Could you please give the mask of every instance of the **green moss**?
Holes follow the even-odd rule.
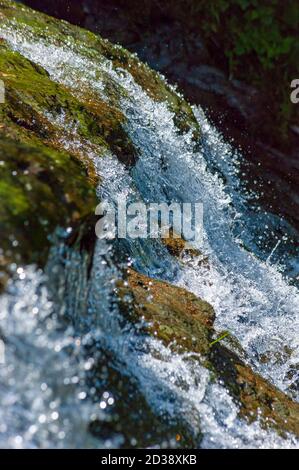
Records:
[[[162,77],[158,73],[153,71],[146,65],[142,63],[134,56],[120,46],[115,46],[92,33],[63,21],[59,21],[37,12],[32,13],[32,10],[23,6],[7,0],[0,0],[0,18],[2,14],[4,20],[12,20],[19,25],[24,25],[30,27],[35,37],[47,41],[50,36],[51,41],[60,45],[67,44],[68,47],[74,47],[86,57],[98,63],[106,59],[111,60],[114,68],[121,68],[128,71],[132,75],[136,81],[150,97],[158,101],[166,103],[174,115],[174,121],[180,131],[184,133],[191,130],[193,135],[193,139],[198,141],[200,137],[200,130],[196,119],[190,106],[185,100],[172,90]],[[115,96],[108,97],[115,101]],[[120,86],[117,92],[120,95]]]
[[[88,213],[94,211],[96,200],[94,187],[88,181],[84,167],[80,165],[67,153],[59,152],[42,145],[32,145],[15,141],[2,135],[0,140],[1,182],[0,186],[1,204],[0,209],[1,231],[1,247],[7,258],[13,261],[43,263],[47,254],[49,243],[48,235],[59,225],[65,227],[74,222]]]
[[[8,213],[9,213],[14,217],[20,216],[21,214],[26,212],[29,208],[29,202],[24,195],[20,188],[14,187],[6,181],[0,181],[0,198],[2,207],[6,208]]]
[[[79,96],[75,96],[69,89],[52,81],[44,70],[40,67],[27,60],[18,53],[10,51],[4,43],[0,47],[0,70],[5,70],[6,103],[2,108],[2,115],[22,127],[33,131],[43,138],[57,142],[63,131],[48,120],[46,112],[56,117],[63,114],[66,118],[66,125],[76,129],[77,134],[92,143],[103,148],[110,148],[123,161],[136,159],[137,153],[125,132],[123,125],[125,121],[124,117],[120,111],[114,107],[109,105],[98,97],[95,99],[90,90],[80,90]],[[63,129],[64,136],[67,129]]]
[[[10,262],[25,263],[35,262],[41,265],[46,261],[49,245],[49,236],[57,225],[65,227],[93,212],[97,202],[95,192],[95,187],[98,179],[92,163],[87,155],[89,148],[84,149],[84,142],[95,147],[99,156],[108,149],[112,149],[124,162],[137,154],[123,128],[124,117],[120,111],[97,98],[92,97],[89,90],[82,92],[78,98],[67,88],[52,81],[44,69],[28,60],[18,53],[11,51],[6,43],[2,42],[0,46],[0,73],[5,81],[5,103],[0,106],[0,165],[1,181],[0,186],[1,206],[0,210],[2,259],[1,263],[3,270]],[[74,128],[83,145],[65,151],[62,142],[66,140],[73,141],[72,132]],[[64,115],[66,122],[56,123],[55,118]]]
[[[47,113],[59,116],[63,111],[71,123],[77,123],[78,133],[83,139],[87,138],[104,148],[108,145],[101,136],[100,127],[94,124],[93,114],[87,109],[65,88],[51,81],[47,73],[41,68],[10,49],[3,41],[0,45],[0,73],[5,81],[5,104],[0,105],[0,194],[1,254],[0,265],[6,274],[10,263],[36,263],[42,266],[46,260],[50,243],[49,236],[57,226],[67,227],[94,210],[97,201],[94,189],[97,181],[93,167],[84,154],[76,151],[65,151],[59,140],[69,136],[66,128],[58,126],[47,117]]]

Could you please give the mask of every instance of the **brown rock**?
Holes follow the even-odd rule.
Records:
[[[236,402],[240,407],[240,416],[252,421],[260,417],[263,425],[273,427],[280,433],[289,432],[299,435],[299,404],[294,402],[285,394],[255,372],[235,353],[219,342],[212,344],[212,339],[215,332],[213,325],[215,315],[212,307],[207,303],[186,290],[172,285],[166,282],[153,279],[129,269],[127,273],[127,282],[120,285],[118,292],[122,309],[127,313],[134,322],[145,320],[144,331],[157,337],[176,351],[187,351],[197,353],[201,356],[200,362],[213,373],[223,382]]]

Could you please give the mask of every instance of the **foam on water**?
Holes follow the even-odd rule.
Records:
[[[62,330],[45,285],[46,280],[43,274],[31,266],[24,270],[18,269],[19,279],[8,287],[8,292],[0,297],[1,329],[5,345],[5,364],[0,366],[0,448],[37,448],[94,447],[100,444],[87,432],[91,414],[100,412],[94,406],[86,404],[83,380],[85,370],[88,365],[81,351],[81,339],[76,337],[71,327]]]
[[[238,418],[238,409],[226,390],[223,386],[211,380],[209,372],[196,361],[194,354],[175,354],[154,338],[139,336],[138,331],[129,326],[125,327],[117,309],[111,317],[111,307],[108,315],[101,303],[103,279],[109,282],[111,291],[113,291],[113,284],[112,280],[117,278],[117,273],[111,274],[111,266],[107,259],[107,248],[103,240],[97,242],[92,275],[92,286],[90,298],[91,306],[91,311],[105,332],[105,344],[107,348],[112,350],[123,366],[126,374],[135,378],[147,402],[156,414],[163,417],[171,422],[179,417],[181,422],[190,427],[201,448],[278,448],[283,447],[294,448],[297,444],[296,439],[290,435],[287,439],[282,439],[273,432],[262,429],[258,422],[249,425]],[[107,260],[103,268],[103,259]],[[103,273],[109,271],[109,275]]]
[[[221,161],[225,155],[225,166],[231,154],[219,135],[208,123],[201,110],[196,114],[203,133],[202,152],[195,151],[189,135],[178,138],[171,114],[164,104],[154,103],[128,76],[121,81],[133,98],[122,103],[129,122],[127,128],[132,140],[141,151],[141,157],[132,171],[134,182],[144,200],[159,202],[202,202],[204,209],[204,242],[199,248],[209,259],[209,268],[194,263],[192,267],[184,267],[174,281],[192,291],[212,304],[216,312],[216,325],[219,330],[226,329],[233,333],[241,342],[253,363],[261,373],[269,378],[283,390],[296,389],[298,375],[290,373],[298,363],[299,294],[297,288],[288,284],[276,267],[257,258],[256,254],[245,249],[244,245],[249,244],[254,247],[255,230],[263,220],[260,215],[252,215],[246,205],[246,200],[235,192],[232,186],[230,195],[216,174],[211,174],[207,166],[212,151],[215,160]],[[244,213],[247,218],[245,224],[242,220],[242,232],[236,236],[235,231],[236,220],[244,219]],[[263,365],[260,359],[266,355],[270,358]],[[286,225],[284,235],[288,236]]]
[[[269,257],[276,243],[262,250],[255,239],[260,236],[260,226],[264,225],[288,238],[291,228],[274,216],[250,211],[240,189],[236,156],[206,119],[200,109],[194,110],[202,131],[202,150],[195,149],[191,134],[179,135],[173,123],[173,116],[165,104],[154,102],[145,94],[128,73],[113,70],[110,61],[92,62],[83,48],[76,52],[69,39],[62,47],[41,40],[37,42],[29,29],[1,26],[1,35],[17,50],[46,69],[54,79],[75,89],[82,81],[103,98],[103,89],[100,77],[104,74],[126,90],[127,96],[121,103],[127,119],[127,131],[141,154],[136,166],[129,172],[112,154],[102,159],[97,159],[97,149],[79,140],[73,128],[73,136],[64,146],[87,146],[87,154],[95,163],[102,178],[99,196],[115,203],[119,197],[150,202],[202,202],[204,206],[204,239],[199,248],[209,259],[209,269],[194,260],[184,264],[174,261],[158,242],[151,243],[129,240],[126,248],[135,267],[155,277],[165,278],[192,291],[212,304],[216,313],[216,328],[227,329],[238,338],[254,366],[283,390],[294,389],[297,378],[291,371],[298,362],[298,318],[299,292],[285,280],[277,266],[272,266]],[[63,329],[54,307],[49,302],[42,275],[30,269],[11,291],[0,299],[2,316],[1,327],[7,340],[7,365],[1,369],[1,402],[7,405],[1,409],[0,445],[31,447],[46,446],[105,446],[121,444],[121,435],[114,441],[95,441],[87,431],[87,423],[96,416],[103,419],[97,400],[79,400],[80,393],[89,394],[84,370],[86,358],[80,342],[76,341],[76,334],[88,334],[95,330],[102,348],[112,351],[123,374],[134,378],[151,409],[158,415],[171,420],[177,415],[191,427],[195,436],[202,430],[201,447],[297,447],[294,437],[282,439],[273,432],[262,430],[258,422],[248,425],[237,417],[237,408],[223,386],[210,382],[209,372],[186,356],[173,354],[157,340],[140,338],[135,329],[125,323],[112,300],[116,279],[120,276],[104,240],[97,242],[89,290],[89,309],[81,313],[70,299],[67,313],[75,330]],[[70,280],[75,271],[72,260],[66,267]],[[63,117],[49,116],[63,127],[67,125]],[[72,382],[71,377],[79,377],[80,390]],[[58,402],[58,416],[49,412]],[[73,294],[71,285],[66,295],[71,298]],[[267,356],[268,360],[262,364],[260,359]],[[225,185],[219,173],[226,177]],[[47,389],[40,389],[45,382]]]

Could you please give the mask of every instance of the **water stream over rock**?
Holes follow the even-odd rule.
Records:
[[[175,353],[155,338],[141,335],[138,325],[133,325],[124,317],[117,300],[117,283],[128,266],[153,278],[166,280],[177,286],[184,287],[212,305],[216,313],[215,327],[218,332],[228,330],[239,342],[250,365],[277,387],[297,400],[298,366],[298,319],[299,297],[296,281],[298,266],[293,248],[295,234],[289,224],[274,215],[249,207],[254,194],[244,193],[239,167],[240,157],[209,123],[200,107],[192,109],[201,130],[201,143],[194,142],[193,129],[182,134],[173,122],[173,113],[165,103],[152,100],[127,70],[113,68],[109,59],[96,62],[89,58],[88,47],[76,48],[70,39],[68,45],[37,38],[31,28],[11,22],[0,26],[1,35],[13,49],[45,69],[53,80],[71,88],[74,94],[79,93],[78,84],[84,82],[94,94],[108,101],[102,76],[124,92],[120,100],[120,108],[126,118],[124,129],[138,152],[138,162],[131,167],[122,163],[110,150],[105,153],[91,142],[83,141],[72,122],[63,113],[47,114],[46,118],[67,133],[68,138],[60,140],[64,149],[84,148],[101,181],[97,190],[99,201],[104,199],[115,204],[122,198],[134,202],[202,202],[204,209],[204,241],[196,247],[208,260],[208,264],[200,262],[200,256],[180,259],[173,257],[159,240],[124,240],[113,243],[103,240],[96,241],[91,268],[87,269],[88,260],[75,248],[66,246],[68,231],[56,231],[45,274],[33,266],[17,269],[18,282],[8,284],[7,292],[0,297],[1,333],[6,342],[6,365],[0,368],[0,447],[62,447],[181,446],[185,442],[202,448],[271,447],[297,447],[298,443],[294,435],[280,436],[273,430],[265,430],[258,421],[250,423],[238,416],[238,407],[224,385],[212,377],[211,373],[188,354]],[[123,259],[116,260],[121,251]]]

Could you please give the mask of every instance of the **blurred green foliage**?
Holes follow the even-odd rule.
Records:
[[[209,37],[212,33],[221,36],[226,54],[230,61],[232,71],[242,64],[241,60],[250,55],[255,59],[263,69],[270,69],[274,67],[277,61],[287,59],[286,65],[291,65],[294,60],[298,59],[299,8],[299,4],[292,1],[283,1],[271,0],[263,3],[256,0],[218,0],[211,3],[199,1],[192,3],[197,12],[204,15],[204,23],[201,27]]]
[[[180,22],[188,33],[198,33],[205,39],[212,54],[215,53],[216,65],[219,65],[219,58],[223,61],[222,65],[230,76],[242,80],[257,87],[265,93],[274,112],[274,118],[279,132],[285,136],[289,124],[295,119],[298,110],[290,101],[290,81],[299,76],[299,2],[292,0],[156,0],[149,1],[131,0],[125,3],[129,9],[137,9],[137,3],[143,13],[138,20],[153,18],[159,14]]]

